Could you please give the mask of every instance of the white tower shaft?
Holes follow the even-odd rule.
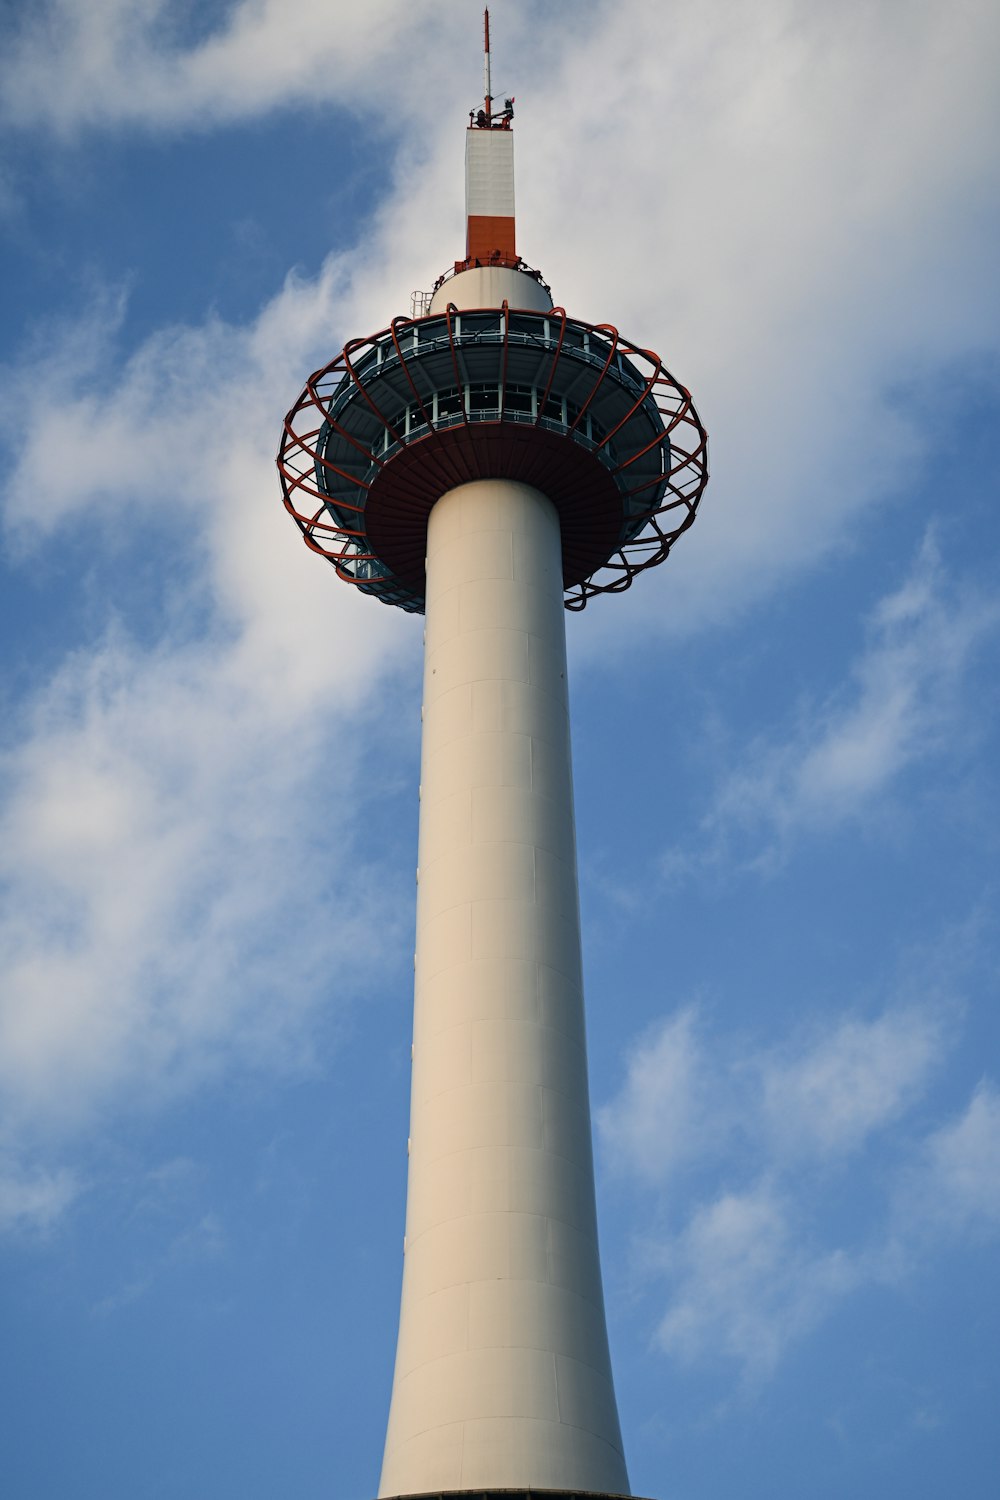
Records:
[[[609,1360],[597,1241],[584,1027],[559,520],[552,505],[539,491],[512,481],[480,481],[460,486],[437,500],[429,519],[412,1103],[405,1256],[398,1350],[380,1496],[530,1487],[625,1494],[629,1493]]]

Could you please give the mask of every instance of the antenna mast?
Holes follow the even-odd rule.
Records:
[[[489,21],[489,12],[487,7],[484,12],[484,111],[488,119],[492,114],[491,72]]]

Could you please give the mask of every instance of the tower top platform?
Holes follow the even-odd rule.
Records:
[[[426,294],[414,294],[414,314],[367,338],[351,340],[337,357],[313,374],[285,420],[278,460],[285,504],[310,548],[332,562],[340,579],[410,612],[423,611],[427,519],[437,499],[456,484],[482,479],[516,479],[542,490],[555,504],[562,528],[565,607],[578,611],[596,594],[623,591],[639,572],[664,561],[677,537],[692,524],[708,477],[706,434],[687,391],[653,352],[624,340],[613,326],[570,318],[516,248],[513,151],[514,98],[496,110],[490,79],[489,12],[485,13],[484,104],[470,111],[466,139],[466,251]]]

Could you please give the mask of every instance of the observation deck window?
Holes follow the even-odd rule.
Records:
[[[427,426],[427,421],[423,411],[419,405],[411,405],[407,411],[407,434],[408,436],[423,429]]]
[[[469,407],[470,413],[479,413],[488,411],[497,412],[499,407],[499,385],[491,383],[476,383],[469,386]]]
[[[550,320],[546,318],[540,319],[536,316],[528,316],[511,313],[509,317],[510,330],[512,334],[518,335],[533,342],[538,342],[540,333],[539,322],[541,322],[543,335],[548,340],[550,333]]]
[[[505,411],[513,413],[523,413],[529,415],[533,414],[533,387],[521,385],[507,385],[504,395],[504,405]]]
[[[455,319],[456,336],[461,335],[466,339],[486,337],[494,339],[499,338],[502,324],[502,314],[489,312],[484,314],[458,314]]]
[[[435,393],[435,421],[440,422],[446,421],[450,418],[459,418],[463,416],[464,410],[463,392],[456,387],[450,387]]]

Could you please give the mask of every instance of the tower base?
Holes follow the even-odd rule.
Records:
[[[392,1497],[392,1500],[640,1500],[640,1497],[625,1496],[599,1492],[576,1490],[555,1490],[531,1487],[527,1488],[501,1488],[454,1490],[425,1493],[418,1495]]]

